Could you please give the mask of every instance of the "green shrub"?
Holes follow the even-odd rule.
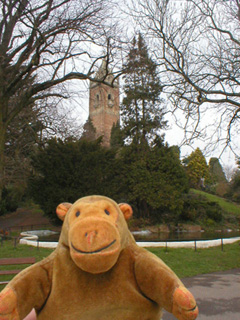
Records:
[[[23,195],[20,189],[14,186],[8,186],[6,189],[6,186],[3,190],[2,195],[2,200],[0,206],[0,215],[2,215],[6,213],[15,211],[22,200],[23,199]]]
[[[183,210],[179,217],[180,221],[190,221],[195,222],[196,220],[199,221],[210,220],[215,222],[219,222],[222,220],[223,216],[223,211],[219,204],[215,202],[211,201],[208,201],[205,197],[190,193],[184,197],[184,201]]]

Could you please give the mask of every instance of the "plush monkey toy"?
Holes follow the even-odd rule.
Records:
[[[0,294],[0,320],[16,320],[23,319],[34,307],[37,314],[37,319],[44,320],[160,320],[162,307],[173,314],[178,320],[194,320],[198,314],[198,309],[192,295],[173,272],[159,258],[142,248],[138,247],[127,226],[126,220],[132,216],[132,208],[127,204],[117,204],[111,199],[101,196],[88,196],[80,199],[73,204],[65,203],[59,205],[56,210],[59,217],[64,221],[58,247],[50,256],[19,273],[5,288]]]

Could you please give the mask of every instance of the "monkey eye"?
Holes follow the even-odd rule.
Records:
[[[80,211],[77,211],[75,214],[76,218],[77,217],[80,215]]]
[[[104,210],[107,215],[110,215],[110,212],[106,209]]]

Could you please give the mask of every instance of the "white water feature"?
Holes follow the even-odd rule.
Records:
[[[49,230],[35,230],[31,231],[26,231],[21,233],[20,236],[22,237],[19,242],[20,244],[24,244],[37,247],[52,248],[56,248],[58,243],[59,242],[52,242],[38,241],[39,237],[42,236],[48,236],[59,233]]]

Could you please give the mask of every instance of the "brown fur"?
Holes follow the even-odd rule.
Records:
[[[142,248],[138,247],[129,231],[125,220],[131,216],[132,210],[128,204],[117,205],[113,200],[100,196],[93,196],[80,199],[72,205],[68,203],[58,205],[57,214],[64,222],[58,246],[52,254],[42,261],[26,269],[16,276],[0,294],[0,319],[16,320],[23,319],[35,307],[38,320],[56,319],[61,320],[96,320],[160,320],[162,307],[172,313],[180,320],[196,319],[198,312],[194,298],[177,277],[159,258]]]

